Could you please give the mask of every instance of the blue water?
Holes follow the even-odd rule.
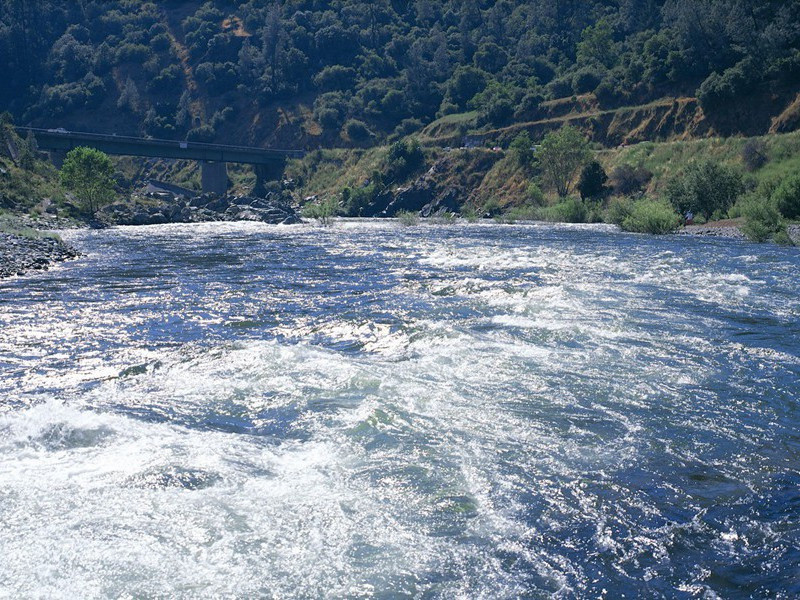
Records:
[[[470,225],[403,227],[395,223],[347,222],[330,228],[211,224],[64,232],[85,257],[29,277],[0,282],[0,597],[483,598],[793,598],[800,593],[800,251],[727,240],[626,235],[604,226]]]

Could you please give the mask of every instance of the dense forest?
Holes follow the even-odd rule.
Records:
[[[0,4],[0,110],[10,110],[17,122],[55,126],[81,123],[80,115],[90,115],[95,128],[160,137],[203,140],[226,139],[225,124],[275,114],[279,107],[308,107],[295,144],[302,144],[302,133],[313,132],[328,144],[367,144],[410,133],[446,114],[476,111],[479,126],[494,127],[536,119],[543,101],[593,93],[602,106],[638,105],[663,96],[697,96],[707,115],[721,110],[756,91],[793,89],[800,80],[800,0],[372,0],[321,0],[172,2],[65,0],[8,0]]]

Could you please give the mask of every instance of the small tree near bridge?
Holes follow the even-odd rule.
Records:
[[[114,196],[114,174],[115,170],[112,162],[106,154],[96,149],[84,147],[78,147],[68,153],[60,171],[61,184],[68,190],[74,193],[80,203],[81,209],[87,214],[93,216],[100,208],[113,200]]]

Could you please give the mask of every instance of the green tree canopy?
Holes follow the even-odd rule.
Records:
[[[591,159],[592,155],[588,141],[579,130],[571,126],[567,125],[555,132],[548,133],[543,140],[537,152],[537,160],[545,183],[555,188],[560,197],[568,196],[572,188],[572,183],[576,173]]]
[[[744,191],[744,187],[741,172],[731,167],[707,160],[690,164],[684,175],[676,178],[671,181],[666,190],[666,197],[676,208],[682,212],[690,211],[697,214],[702,214],[706,219],[710,219],[715,213],[721,216],[730,208]]]
[[[115,170],[110,158],[104,153],[95,149],[84,147],[79,147],[70,151],[67,155],[60,172],[61,183],[68,190],[74,193],[81,204],[81,208],[88,214],[93,215],[104,205],[109,203],[114,198],[114,182],[113,178]]]

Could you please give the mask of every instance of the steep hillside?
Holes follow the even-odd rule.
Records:
[[[800,73],[800,1],[713,0],[699,4],[677,0],[569,0],[479,0],[434,2],[430,0],[284,0],[276,3],[181,0],[154,2],[127,0],[73,2],[65,0],[18,0],[0,4],[0,109],[10,109],[17,122],[123,134],[299,148],[370,147],[423,130],[419,137],[429,144],[459,146],[465,133],[503,146],[523,128],[537,137],[565,123],[573,123],[607,146],[646,140],[793,131],[800,123],[797,98]]]

